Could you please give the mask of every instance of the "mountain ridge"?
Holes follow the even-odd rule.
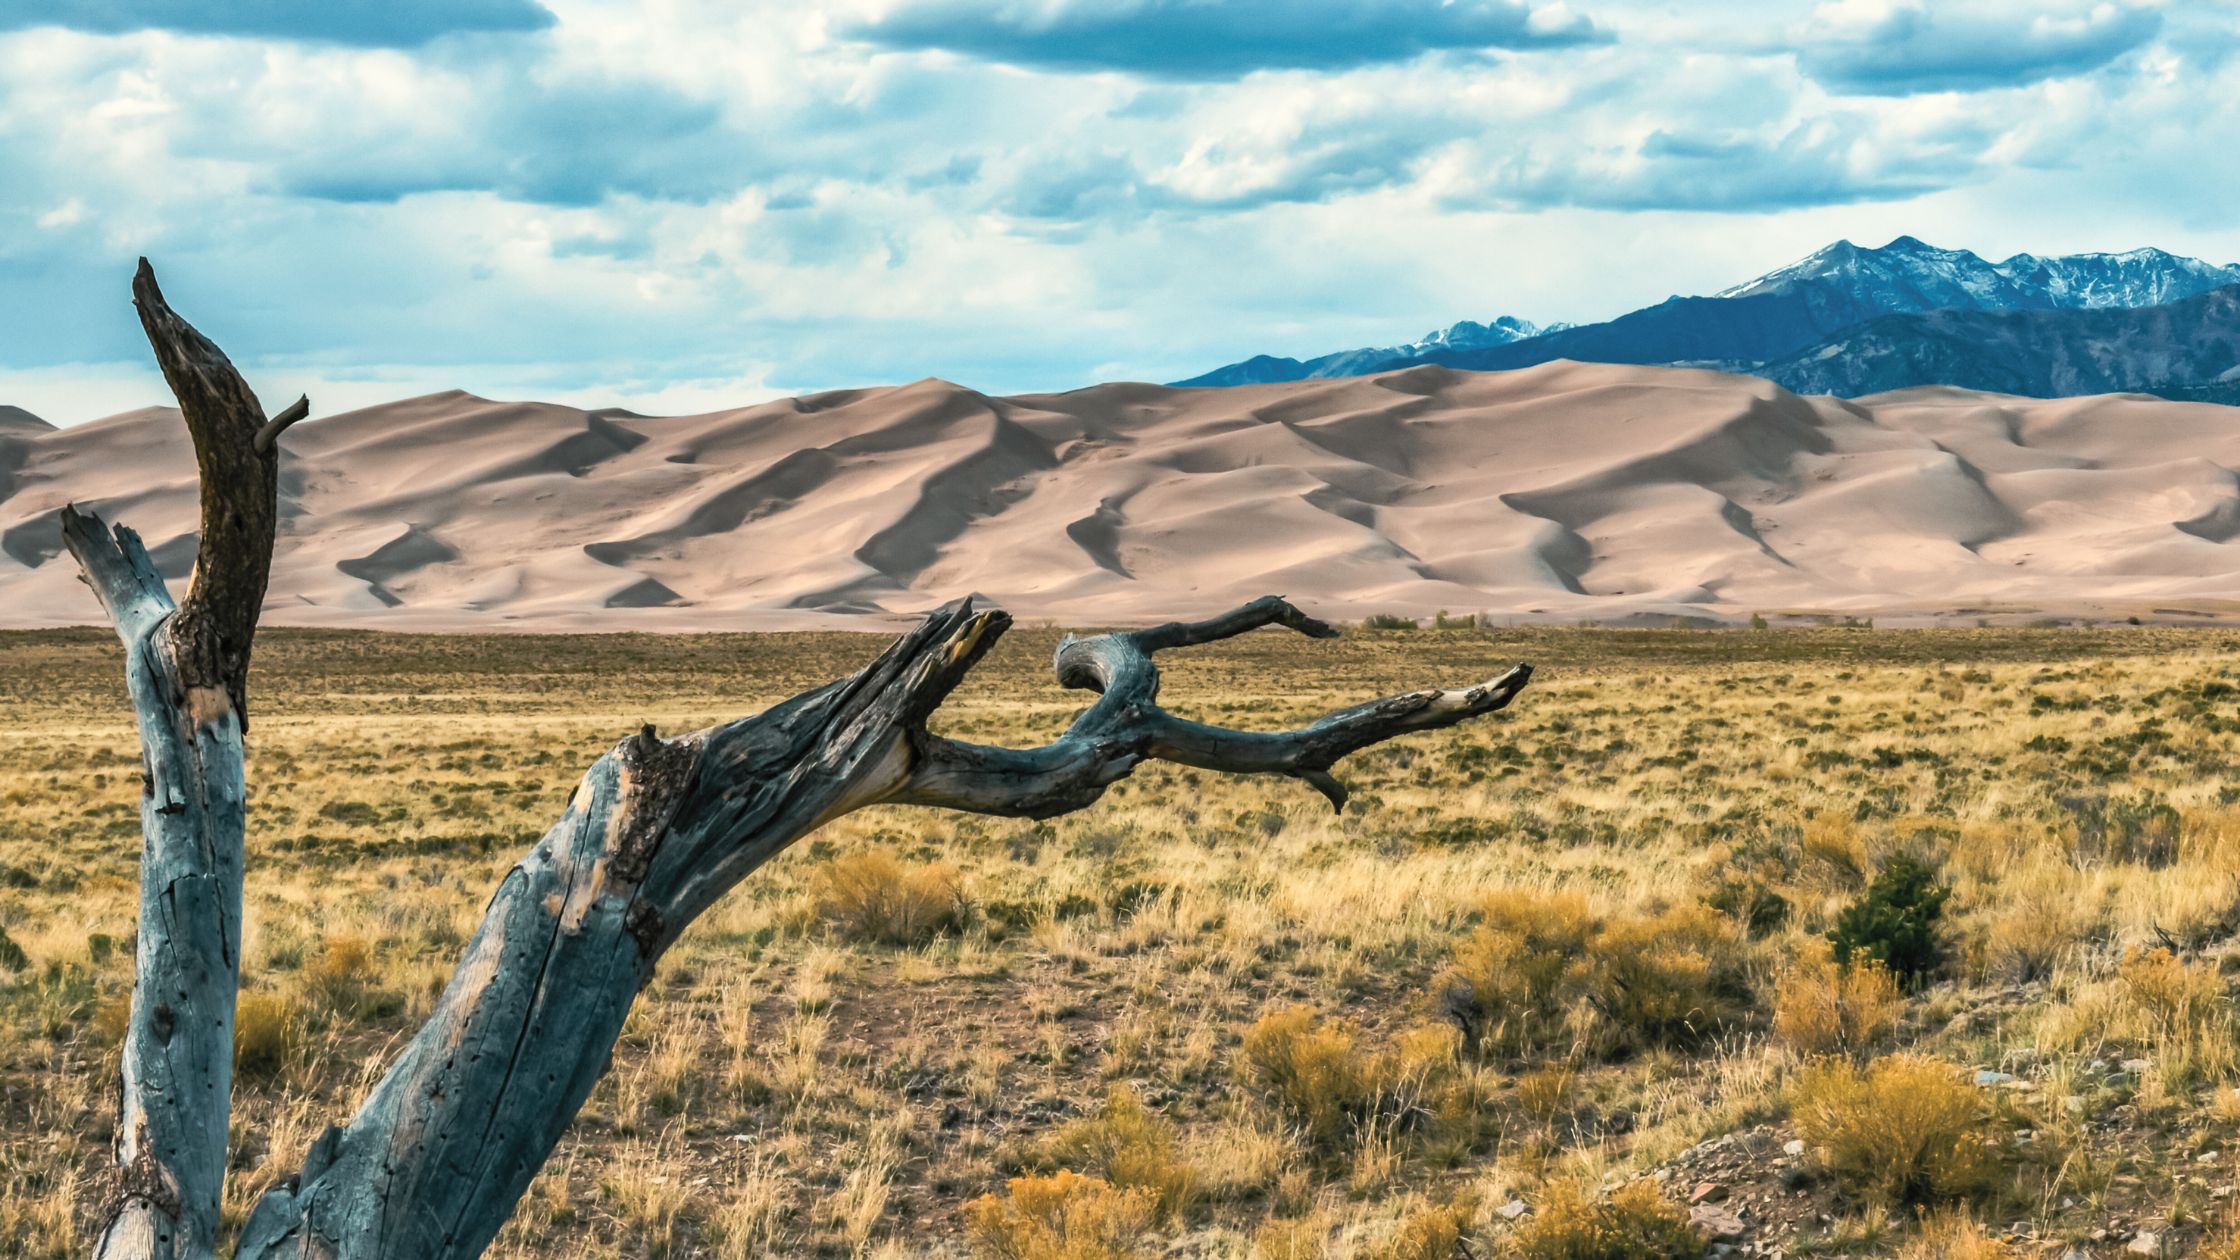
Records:
[[[1923,315],[1942,310],[2096,312],[2158,309],[2240,282],[2240,265],[2218,265],[2153,249],[2043,257],[2024,253],[1993,264],[1970,251],[1934,247],[1911,236],[1900,236],[1881,248],[1862,248],[1844,239],[1757,278],[1707,296],[1678,296],[1600,322],[1556,329],[1491,345],[1433,346],[1377,361],[1349,358],[1347,366],[1374,372],[1428,362],[1469,370],[1510,370],[1563,358],[1597,362],[1702,366],[1763,374],[1771,364],[1845,353],[1839,333],[1894,315]],[[2211,383],[2205,380],[2129,378],[2110,388],[2183,390]],[[1184,384],[1229,384],[1270,370],[1256,358],[1250,370],[1217,369]],[[1946,381],[1924,375],[1903,384],[1973,383],[1994,374],[1986,368]],[[2047,396],[2059,392],[2050,375],[2021,379],[2023,391]],[[2075,321],[2079,328],[2106,329],[2122,320],[2090,317]],[[1806,389],[1803,376],[1774,377],[1783,383]]]

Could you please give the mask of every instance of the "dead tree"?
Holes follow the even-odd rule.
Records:
[[[1530,679],[1524,664],[1474,688],[1415,690],[1336,712],[1295,731],[1250,733],[1184,720],[1159,707],[1156,653],[1279,625],[1322,639],[1337,631],[1271,596],[1209,620],[1064,640],[1054,663],[1061,684],[1101,694],[1059,739],[1036,749],[964,744],[929,732],[927,718],[1009,626],[1007,615],[959,601],[936,611],[859,672],[742,719],[665,740],[650,727],[624,739],[588,769],[557,823],[504,875],[435,1010],[346,1125],[328,1127],[294,1173],[265,1192],[244,1223],[236,1255],[257,1260],[429,1260],[478,1256],[498,1232],[604,1071],[627,1014],[665,948],[739,880],[827,821],[865,806],[897,803],[1037,819],[1084,808],[1145,759],[1302,779],[1342,809],[1346,794],[1330,771],[1347,753],[1402,734],[1446,726],[1505,707]],[[116,1178],[96,1250],[106,1260],[214,1255],[226,1149],[243,878],[245,682],[275,534],[277,433],[308,410],[302,401],[270,420],[224,354],[169,309],[143,259],[133,286],[141,320],[194,439],[201,476],[201,533],[194,576],[177,607],[135,533],[65,509],[63,535],[122,637],[144,754],[142,899],[116,1144]]]

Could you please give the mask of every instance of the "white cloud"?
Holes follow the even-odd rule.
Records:
[[[1834,239],[1913,235],[1988,252],[2156,245],[2240,257],[2240,175],[2210,159],[2240,122],[2240,25],[2225,9],[2173,0],[2143,43],[2102,59],[2134,10],[2084,5],[2024,31],[1996,90],[1887,93],[1858,85],[1935,81],[1937,57],[1985,39],[1996,10],[1974,1],[1902,30],[1905,5],[1827,8],[1800,31],[1778,3],[1717,13],[1650,0],[1575,4],[1616,42],[1283,68],[1202,80],[1013,68],[954,52],[880,51],[816,4],[555,0],[551,29],[398,48],[154,31],[106,37],[45,28],[0,37],[0,385],[52,400],[72,371],[103,406],[153,379],[134,365],[145,353],[122,295],[134,255],[153,255],[178,303],[266,381],[313,381],[333,395],[452,387],[697,411],[722,397],[944,376],[990,390],[1070,387],[1107,372],[1167,380],[1252,351],[1305,352],[1394,340],[1461,318],[1594,319],[1677,292],[1714,290]]]

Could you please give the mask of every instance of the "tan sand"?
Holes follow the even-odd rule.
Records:
[[[1261,593],[1285,593],[1324,615],[1480,613],[1502,620],[1629,622],[1822,613],[1903,621],[2137,616],[2159,621],[2240,617],[2240,409],[2121,395],[2051,401],[1922,388],[1851,401],[1797,397],[1759,379],[1700,371],[1563,362],[1487,375],[1425,367],[1368,377],[1201,391],[1116,383],[1060,394],[993,399],[942,381],[822,394],[709,415],[658,419],[444,393],[305,422],[288,433],[270,623],[410,629],[704,629],[866,624],[976,592],[1029,619],[1111,625],[1203,613]],[[184,579],[194,548],[194,462],[174,413],[151,408],[64,430],[0,408],[0,626],[98,623],[101,614],[60,546],[53,515],[72,499],[140,530],[167,574]]]

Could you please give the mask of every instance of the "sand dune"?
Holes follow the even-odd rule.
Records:
[[[970,591],[1028,617],[1091,625],[1202,613],[1266,591],[1284,592],[1332,617],[1472,611],[1521,620],[1644,620],[1826,614],[1905,620],[2064,617],[2240,618],[2240,410],[2123,395],[2047,400],[1919,388],[1850,401],[1795,396],[1759,379],[1697,371],[1559,362],[1502,374],[1420,367],[1376,376],[1221,389],[1112,384],[1062,394],[991,398],[942,381],[815,395],[710,415],[659,419],[444,393],[302,423],[284,438],[283,517],[268,617],[274,623],[420,628],[758,628],[904,616]],[[73,499],[140,530],[167,575],[184,578],[193,552],[195,471],[186,436],[170,410],[147,409],[60,431],[14,408],[0,408],[0,626],[98,622],[101,614],[59,547],[54,513]]]

